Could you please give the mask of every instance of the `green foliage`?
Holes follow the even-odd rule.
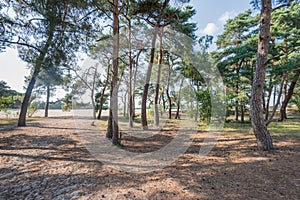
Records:
[[[73,105],[72,102],[73,104],[73,98],[75,96],[71,93],[67,93],[69,94],[66,94],[64,98],[62,100],[63,104],[64,103],[62,107],[62,110],[65,111],[69,111],[71,110]]]
[[[28,117],[32,117],[34,113],[36,113],[38,110],[40,106],[40,102],[36,101],[35,101],[31,103],[28,109],[27,114]]]
[[[197,100],[198,100],[200,105],[199,109],[200,119],[201,121],[209,123],[210,122],[211,112],[211,101],[210,92],[207,88],[206,90],[200,90],[196,93],[197,95]]]
[[[13,107],[14,103],[13,98],[11,97],[0,97],[0,110],[7,111],[7,109]]]
[[[6,111],[10,108],[19,108],[21,103],[21,98],[22,98],[20,93],[16,92],[15,90],[11,90],[10,88],[5,81],[0,81],[0,110],[5,111]]]

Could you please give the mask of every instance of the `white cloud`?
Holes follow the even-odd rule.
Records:
[[[218,20],[223,24],[225,24],[227,20],[232,18],[236,16],[238,14],[234,11],[230,11],[232,12],[227,11],[222,15],[220,16]]]
[[[218,28],[216,24],[212,23],[208,23],[204,29],[200,31],[202,34],[207,35],[205,34],[209,35],[213,35],[216,34],[219,28]]]

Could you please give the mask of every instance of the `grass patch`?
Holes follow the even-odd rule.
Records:
[[[288,120],[281,122],[271,122],[268,127],[269,132],[270,131],[271,135],[275,141],[290,139],[300,140],[300,121],[299,116],[290,116]],[[250,121],[246,121],[245,123],[231,121],[226,123],[225,122],[223,131],[226,132],[235,132],[245,134],[253,134],[251,131],[252,127]]]
[[[231,122],[227,122],[224,124],[224,128],[223,131],[228,132],[234,132],[245,133],[249,133],[249,132],[251,129],[252,128],[251,123],[250,121],[245,121],[244,123],[233,121],[229,121]]]
[[[276,140],[281,140],[289,138],[289,139],[293,139],[300,140],[300,121],[295,121],[287,120],[283,122],[275,122],[270,124],[268,128],[271,133],[272,137]]]
[[[5,118],[0,118],[0,125],[9,125],[16,124],[17,123],[17,119]]]
[[[18,123],[18,119],[16,118],[0,118],[0,125],[11,125],[16,124]],[[26,122],[31,122],[41,120],[45,120],[48,118],[33,117],[35,118],[28,118],[27,117]]]

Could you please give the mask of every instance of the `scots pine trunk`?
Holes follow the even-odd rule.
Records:
[[[45,115],[44,115],[46,119],[48,116],[49,105],[50,93],[50,85],[47,85],[46,88],[46,98],[45,111]]]
[[[251,105],[250,103],[251,109],[251,121],[254,133],[257,141],[258,147],[261,150],[269,150],[273,149],[273,142],[264,120],[262,102],[262,98],[264,90],[264,85],[266,73],[267,58],[269,50],[270,32],[270,26],[272,7],[272,0],[262,0],[261,3],[260,28],[258,43],[257,57],[256,68],[252,86]]]

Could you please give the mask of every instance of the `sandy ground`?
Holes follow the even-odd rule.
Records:
[[[276,149],[270,152],[260,152],[256,150],[254,137],[250,134],[231,132],[221,133],[217,144],[211,152],[202,160],[198,155],[199,149],[202,143],[204,132],[199,132],[186,152],[170,165],[162,169],[147,173],[137,174],[123,172],[110,167],[94,158],[86,148],[77,130],[71,117],[56,117],[28,122],[27,127],[5,126],[0,126],[0,199],[110,199],[234,199],[300,199],[300,142],[289,138],[284,141],[275,141]],[[151,151],[151,141],[135,140],[125,134],[123,138],[124,149],[138,152],[147,145],[147,151]],[[172,132],[167,132],[154,138],[155,142],[168,143],[172,138]]]

